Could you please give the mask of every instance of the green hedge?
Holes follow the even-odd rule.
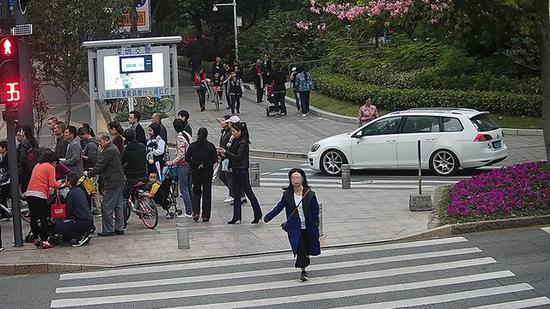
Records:
[[[520,116],[541,116],[542,108],[542,96],[536,95],[515,94],[507,92],[450,90],[410,89],[387,88],[383,86],[371,85],[360,82],[347,75],[332,73],[325,69],[314,69],[312,73],[318,90],[323,94],[347,101],[359,103],[364,95],[369,94],[375,97],[378,108],[386,110],[400,110],[418,107],[453,107],[470,108],[497,113]]]

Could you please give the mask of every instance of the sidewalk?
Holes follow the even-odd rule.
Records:
[[[12,222],[1,222],[5,250],[0,253],[0,274],[76,271],[86,269],[164,262],[173,262],[194,259],[244,255],[280,251],[291,253],[285,232],[281,230],[280,225],[284,220],[284,214],[281,214],[271,222],[252,225],[252,210],[248,203],[243,205],[243,224],[231,225],[225,224],[232,216],[232,206],[221,202],[227,190],[221,187],[213,187],[213,209],[211,221],[207,223],[197,222],[184,218],[169,220],[164,217],[164,210],[159,210],[159,224],[155,230],[149,230],[133,215],[124,236],[101,238],[94,236],[88,245],[78,248],[67,246],[59,246],[49,250],[37,249],[31,243],[19,248],[11,246],[13,239]],[[427,230],[428,212],[409,212],[408,206],[409,191],[395,191],[390,195],[385,192],[358,190],[318,190],[317,194],[319,202],[323,205],[322,214],[324,235],[321,239],[322,247],[362,243],[400,238]],[[282,193],[280,188],[254,188],[265,215],[275,205]],[[190,250],[177,250],[176,220],[189,220],[190,242]],[[96,218],[97,230],[101,231],[100,218]],[[28,232],[30,226],[23,222],[24,233]]]

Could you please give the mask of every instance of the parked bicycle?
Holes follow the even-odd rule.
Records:
[[[148,193],[143,191],[146,184],[144,181],[139,181],[134,187],[127,204],[128,210],[125,214],[126,214],[126,222],[129,218],[131,213],[135,213],[147,228],[153,229],[157,226],[158,222],[158,211],[156,207],[155,201],[150,197]]]
[[[30,214],[28,204],[21,196],[20,198],[20,209],[21,219],[26,222],[30,224]],[[4,213],[8,214],[8,218],[12,218],[13,216],[12,209],[7,207],[7,205],[0,204],[0,207]],[[10,205],[9,201],[7,204]]]

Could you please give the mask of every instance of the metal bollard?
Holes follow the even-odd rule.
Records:
[[[260,187],[260,164],[257,162],[254,162],[250,163],[249,173],[250,183],[252,187]]]
[[[341,182],[342,180],[342,189],[351,189],[351,176],[350,165],[348,164],[343,164],[342,167]]]
[[[323,216],[322,203],[319,203],[319,235],[320,237],[324,235],[323,226]]]
[[[190,248],[189,239],[189,235],[188,222],[187,218],[183,218],[181,221],[177,221],[176,224],[177,231],[178,249],[180,249],[185,250]]]

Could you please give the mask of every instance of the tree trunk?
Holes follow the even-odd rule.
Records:
[[[542,81],[543,103],[542,109],[543,127],[544,141],[547,161],[550,162],[550,25],[549,14],[547,13],[545,16],[543,25],[541,30],[542,39],[540,51],[541,55],[541,69]],[[543,12],[549,12],[549,3],[545,1],[545,9]]]
[[[138,19],[137,9],[136,7],[137,1],[133,1],[133,2],[130,8],[129,16],[131,24],[130,31],[130,37],[133,38],[137,38],[138,36],[138,31],[137,27]]]
[[[193,15],[192,17],[193,23],[195,30],[196,41],[195,46],[195,52],[199,54],[202,59],[203,36],[203,31],[202,22],[201,18],[197,15]]]
[[[66,85],[65,90],[64,88],[65,98],[66,107],[65,122],[68,127],[70,125],[71,117],[72,102],[71,85],[69,84],[70,85]]]

